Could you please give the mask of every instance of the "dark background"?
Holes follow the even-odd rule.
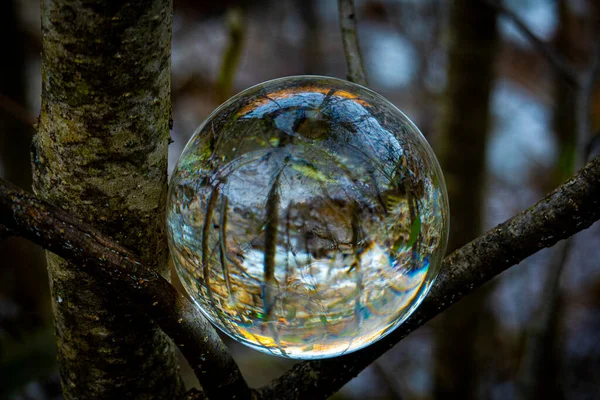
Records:
[[[429,399],[447,397],[493,399],[600,399],[600,224],[574,237],[572,250],[562,268],[552,268],[560,257],[560,249],[543,250],[491,282],[447,313],[409,336],[336,394],[337,399]],[[474,232],[486,230],[534,203],[569,174],[573,152],[575,101],[573,92],[509,19],[498,17],[499,43],[494,55],[494,70],[489,101],[490,129],[472,133],[472,141],[484,141],[481,150],[446,135],[441,111],[448,106],[449,33],[458,22],[451,17],[449,0],[356,0],[360,40],[370,87],[392,101],[418,125],[438,154],[448,154],[441,164],[450,166],[479,160],[482,169],[448,177],[448,185],[481,200],[474,204],[451,203],[452,215],[474,223]],[[285,75],[315,74],[345,77],[346,69],[335,0],[175,1],[172,65],[173,130],[169,164],[171,169],[192,132],[224,98],[257,83]],[[43,252],[26,241],[14,237],[0,242],[0,399],[60,399],[60,388],[54,356],[51,314]],[[0,176],[22,187],[31,188],[29,145],[38,113],[41,87],[39,2],[34,0],[0,0]],[[600,2],[589,0],[513,0],[505,2],[540,38],[552,44],[579,71],[589,64],[593,45],[600,40],[596,30],[600,23]],[[289,367],[291,362],[258,353],[230,342],[234,356],[251,386],[263,385]],[[219,82],[228,46],[239,59],[230,91]],[[600,126],[600,97],[597,89],[593,102],[592,125],[596,132]],[[551,289],[548,271],[560,271],[558,288]],[[483,172],[483,183],[469,186],[475,172]],[[488,45],[484,39],[465,52],[483,50]],[[456,246],[473,238],[455,234],[453,241]],[[467,74],[477,80],[480,71],[476,64]],[[475,116],[467,111],[457,119],[467,122]],[[540,311],[549,311],[550,318],[540,324]],[[469,91],[456,100],[469,104]],[[193,384],[192,372],[186,372],[189,386]]]

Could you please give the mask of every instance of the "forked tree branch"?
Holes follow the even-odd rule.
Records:
[[[251,393],[232,357],[212,326],[200,313],[197,307],[180,293],[156,271],[141,264],[134,255],[95,229],[82,223],[58,208],[39,199],[34,195],[17,188],[0,179],[0,233],[22,236],[70,261],[79,268],[86,270],[97,278],[99,283],[106,285],[107,299],[116,299],[126,307],[137,308],[155,321],[180,349],[193,369],[209,398],[219,399],[224,398],[249,399]]]
[[[345,56],[347,63],[347,77],[349,81],[365,86],[367,85],[367,80],[362,55],[360,49],[357,28],[355,9],[353,0],[338,0],[338,4],[339,20]]]
[[[425,301],[407,321],[385,338],[358,352],[338,358],[301,363],[260,391],[257,396],[264,399],[316,399],[328,397],[400,340],[480,285],[543,248],[548,247],[588,227],[600,217],[600,157],[596,157],[576,175],[538,203],[466,245],[445,259],[439,277]],[[0,181],[0,231],[24,237],[85,268],[106,283],[107,291],[134,305],[155,320],[180,348],[194,369],[209,398],[248,398],[251,394],[237,367],[213,329],[191,302],[187,300],[157,273],[144,267],[129,252],[95,230],[74,219],[61,210],[1,180]]]
[[[245,12],[241,7],[235,7],[228,10],[227,15],[227,24],[229,32],[229,42],[225,50],[215,90],[216,90],[217,103],[220,104],[226,101],[230,97],[236,72],[243,50],[246,29]]]
[[[568,83],[575,87],[582,86],[577,73],[573,68],[555,48],[541,39],[531,31],[527,25],[516,13],[504,6],[503,2],[499,0],[483,0],[489,5],[497,10],[499,14],[504,16],[514,23],[515,25],[523,34],[537,51],[545,58],[556,72]]]
[[[536,204],[457,250],[444,260],[439,276],[427,297],[411,317],[398,328],[383,339],[358,352],[335,358],[301,363],[260,391],[260,399],[324,399],[333,394],[375,360],[407,335],[439,314],[464,296],[502,272],[540,250],[553,245],[588,227],[600,218],[600,157],[596,157],[572,178]]]

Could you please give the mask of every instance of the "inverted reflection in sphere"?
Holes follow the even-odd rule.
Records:
[[[386,335],[410,315],[426,294],[437,273],[446,246],[448,211],[446,190],[439,165],[428,143],[410,120],[383,97],[363,87],[333,78],[307,76],[285,78],[263,83],[238,94],[216,110],[195,132],[182,154],[172,175],[167,210],[168,233],[174,265],[185,288],[208,318],[229,336],[258,350],[280,356],[307,359],[330,357],[360,349]]]

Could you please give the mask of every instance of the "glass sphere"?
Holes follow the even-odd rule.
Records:
[[[295,76],[269,81],[247,89],[224,103],[203,122],[187,144],[172,175],[167,208],[168,239],[176,270],[186,290],[210,321],[233,338],[260,351],[289,358],[312,359],[331,357],[358,350],[388,334],[412,313],[425,296],[437,274],[446,246],[448,226],[447,195],[443,177],[434,153],[416,126],[398,109],[381,96],[361,86],[334,78],[314,76]]]

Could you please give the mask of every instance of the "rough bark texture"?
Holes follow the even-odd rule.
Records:
[[[147,266],[158,269],[163,275],[168,273],[164,227],[170,111],[170,54],[172,2],[167,0],[122,1],[114,0],[42,0],[42,102],[38,132],[33,145],[34,189],[41,197],[61,206],[71,214],[101,227],[102,231],[134,251]],[[171,397],[181,389],[172,345],[155,324],[129,307],[107,302],[107,289],[97,284],[95,277],[77,270],[56,255],[47,254],[61,376],[65,398],[113,398],[162,399]]]
[[[451,3],[450,15],[448,84],[441,121],[439,158],[447,182],[451,215],[448,251],[453,251],[478,236],[482,232],[483,194],[486,177],[486,144],[490,126],[490,96],[494,79],[494,65],[498,41],[496,11],[481,1],[465,0],[456,0]],[[436,326],[434,388],[435,398],[479,398],[478,385],[482,374],[478,364],[486,362],[481,359],[494,335],[483,334],[482,330],[493,331],[494,321],[486,306],[487,290],[480,290],[435,321]]]
[[[173,339],[193,369],[206,394],[215,399],[248,399],[251,394],[234,361],[214,329],[192,302],[182,295],[155,270],[145,267],[136,256],[95,229],[31,194],[18,189],[0,179],[0,234],[17,235],[27,238],[71,262],[64,265],[72,275],[84,272],[94,279],[96,286],[102,293],[108,304],[118,304],[121,308],[139,311],[155,322]],[[136,330],[132,324],[131,331]]]
[[[347,76],[349,81],[365,86],[368,84],[361,52],[359,42],[354,0],[338,0],[338,13],[343,45],[348,69]]]
[[[536,204],[469,243],[445,258],[439,275],[429,294],[421,305],[409,319],[383,339],[360,351],[344,356],[317,361],[302,362],[260,391],[260,399],[308,399],[313,400],[324,399],[334,393],[381,355],[410,333],[490,279],[545,247],[549,247],[581,230],[585,229],[600,218],[600,164],[598,156],[575,176]]]
[[[576,175],[529,209],[522,212],[461,248],[444,260],[441,273],[425,301],[407,321],[385,338],[362,350],[346,356],[319,361],[303,362],[257,393],[259,399],[313,399],[325,398],[335,392],[386,351],[411,332],[421,326],[485,282],[543,248],[548,247],[588,227],[600,218],[600,157],[597,157]],[[150,318],[157,318],[159,323],[178,344],[198,343],[197,335],[205,335],[206,341],[211,342],[211,337],[194,318],[199,313],[187,313],[191,302],[176,301],[182,297],[173,296],[174,289],[156,272],[145,268],[120,246],[101,234],[86,227],[62,211],[5,183],[0,180],[0,234],[20,235],[80,265],[90,266],[89,273],[106,280],[105,288],[108,298],[113,298],[125,288],[122,298],[138,304]],[[233,378],[235,372],[227,362],[219,362],[217,353],[217,361],[198,376],[208,375],[202,383],[211,382],[217,386],[228,379],[216,379],[228,375]],[[193,348],[189,354],[201,360],[204,354]],[[215,360],[213,351],[207,351],[208,359]],[[234,398],[234,396],[224,397],[209,395],[213,398]],[[210,344],[206,350],[215,350]]]

